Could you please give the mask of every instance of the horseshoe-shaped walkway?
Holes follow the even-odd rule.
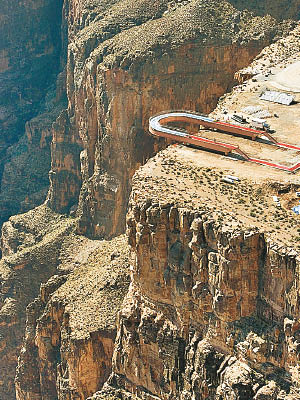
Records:
[[[208,129],[249,138],[255,141],[257,137],[263,138],[267,138],[271,145],[275,145],[279,147],[300,151],[300,146],[296,146],[279,142],[267,132],[246,127],[215,120],[206,116],[194,112],[182,111],[170,111],[154,116],[149,119],[149,130],[151,134],[180,142],[194,145],[206,149],[223,153],[227,156],[230,153],[236,153],[243,157],[247,161],[272,167],[290,172],[294,172],[300,168],[300,162],[291,167],[273,163],[267,161],[249,157],[248,155],[237,146],[197,136],[192,135],[175,127],[168,127],[167,124],[171,122],[183,122],[197,124],[202,126]]]

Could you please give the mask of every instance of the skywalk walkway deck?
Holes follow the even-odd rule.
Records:
[[[235,153],[240,155],[247,161],[276,168],[290,172],[294,172],[300,168],[300,162],[291,167],[286,166],[255,158],[250,157],[238,146],[214,140],[209,139],[199,136],[192,135],[175,127],[171,127],[166,124],[173,122],[183,122],[192,124],[196,124],[210,130],[217,131],[227,134],[231,134],[254,140],[261,138],[267,139],[269,144],[274,146],[300,151],[300,146],[297,146],[279,142],[267,132],[225,122],[215,120],[206,116],[197,113],[185,111],[170,111],[151,117],[149,121],[149,132],[153,135],[177,141],[182,143],[189,144],[208,150],[223,153],[227,156],[231,153]]]

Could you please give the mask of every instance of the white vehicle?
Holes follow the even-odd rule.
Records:
[[[270,131],[270,125],[266,123],[266,120],[259,118],[252,118],[251,125],[253,128],[262,130],[268,132]]]
[[[221,177],[221,182],[232,184],[235,184],[235,181],[227,177],[223,177],[222,179]]]
[[[238,177],[230,175],[226,175],[225,178],[232,179],[230,180],[237,181],[237,182],[241,180],[238,178]]]

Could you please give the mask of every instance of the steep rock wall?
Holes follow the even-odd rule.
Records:
[[[173,8],[166,2],[139,0],[132,8],[130,2],[124,0],[117,3],[88,25],[84,21],[79,6],[77,20],[86,25],[72,38],[69,46],[67,76],[68,110],[55,126],[52,156],[51,182],[48,203],[54,210],[66,212],[79,201],[79,232],[97,237],[110,236],[124,231],[126,209],[131,186],[130,181],[135,170],[159,148],[166,145],[162,142],[156,142],[147,135],[149,117],[159,111],[167,109],[185,108],[208,112],[215,106],[218,98],[232,86],[234,72],[250,61],[281,29],[274,19],[253,17],[250,12],[239,12],[226,2],[211,2],[193,1],[185,3],[174,3]]]
[[[275,244],[257,229],[231,228],[232,221],[221,220],[204,204],[200,207],[191,209],[188,205],[189,201],[168,201],[169,192],[176,189],[166,186],[166,192],[156,191],[156,186],[140,171],[134,182],[127,221],[129,242],[132,248],[134,260],[130,290],[126,297],[118,319],[118,331],[113,359],[113,373],[102,393],[96,394],[93,398],[100,399],[111,394],[124,399],[132,393],[143,399],[274,399],[299,399],[298,365],[300,356],[298,346],[299,327],[297,322],[299,315],[298,289],[299,285],[299,255],[293,248]],[[172,168],[179,167],[173,159]]]
[[[60,78],[58,83],[59,89],[55,94],[55,80],[61,64],[61,20],[62,0],[20,1],[12,2],[1,0],[0,15],[0,158],[0,226],[12,215],[29,209],[40,204],[45,200],[48,183],[48,172],[50,168],[50,158],[51,124],[57,118],[59,111],[66,104],[61,104],[63,96],[59,92],[64,85]]]
[[[46,199],[49,186],[49,170],[51,162],[51,157],[52,125],[64,107],[65,107],[64,94],[59,92],[59,86],[57,92],[53,87],[48,93],[49,98],[48,103],[43,112],[36,117],[26,122],[25,127],[25,134],[19,139],[17,143],[9,147],[6,151],[6,157],[1,176],[0,207],[0,225],[7,220],[13,214],[23,213],[43,203]]]
[[[217,101],[232,82],[232,72],[240,62],[253,57],[256,52],[255,48],[240,48],[236,46],[226,46],[219,48],[201,48],[191,45],[183,45],[180,49],[149,66],[145,67],[132,78],[130,73],[119,69],[104,71],[97,88],[87,88],[86,93],[97,93],[89,102],[96,105],[97,97],[105,99],[105,103],[100,104],[100,109],[96,110],[99,119],[94,120],[92,109],[88,114],[90,118],[85,129],[90,136],[84,140],[90,146],[86,150],[83,168],[87,180],[81,194],[82,217],[80,223],[80,230],[96,236],[112,235],[124,231],[127,202],[131,188],[131,179],[135,171],[154,151],[154,142],[147,134],[149,115],[153,115],[164,109],[196,109],[205,112],[210,111]],[[98,131],[92,125],[96,120],[101,137],[91,138],[92,133]],[[86,112],[82,109],[81,114],[83,119]],[[88,78],[89,83],[94,81]],[[188,66],[185,60],[189,60]]]
[[[45,94],[45,90],[57,72],[59,63],[61,15],[62,1],[45,0],[33,3],[29,1],[11,3],[11,2],[5,0],[1,2],[0,60],[1,88],[1,123],[0,127],[1,141],[1,154],[11,144],[15,142],[24,128],[24,123],[37,112],[39,103]]]

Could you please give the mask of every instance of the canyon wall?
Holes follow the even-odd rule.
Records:
[[[78,230],[97,237],[124,231],[126,206],[130,190],[130,179],[134,171],[164,143],[155,143],[146,136],[148,114],[164,108],[188,106],[205,112],[213,108],[219,95],[224,93],[232,84],[235,70],[247,65],[262,47],[281,31],[272,19],[253,19],[248,12],[238,11],[227,3],[176,2],[141,0],[132,5],[129,1],[58,1],[44,0],[34,4],[30,1],[11,5],[4,0],[1,5],[0,58],[1,99],[0,122],[0,176],[1,180],[0,207],[0,225],[11,215],[28,210],[44,201],[48,184],[47,169],[49,169],[50,143],[53,135],[49,203],[55,211],[67,212],[80,203],[78,214],[82,215]],[[118,122],[114,120],[127,105],[115,105],[112,98],[127,90],[128,104],[135,104],[134,110],[127,110],[127,121]],[[297,17],[297,2],[288,6],[286,15],[272,12],[270,5],[252,7],[253,11],[262,15],[270,12],[276,17]],[[226,63],[226,75],[218,81],[217,75],[221,70],[207,74],[206,63],[212,63],[210,71],[214,70],[214,59],[229,57],[233,63]],[[192,75],[187,81],[178,68],[183,64],[187,51]],[[119,154],[128,152],[128,160],[118,160],[117,165],[110,165],[107,154]],[[182,85],[182,102],[174,100],[177,93],[171,90],[178,85]],[[116,147],[107,140],[121,136],[125,142]],[[199,87],[197,94],[195,84],[197,73],[207,85]],[[64,68],[68,53],[67,78],[64,71],[59,77],[55,88],[56,74]],[[216,55],[210,54],[207,60],[204,52],[212,52],[217,43]],[[276,11],[282,6],[282,2],[271,3]],[[64,104],[67,80],[68,107]],[[250,5],[232,4],[242,10]],[[173,73],[171,65],[168,70],[168,63],[179,66]],[[160,81],[160,93],[157,86],[158,76],[165,76]],[[242,54],[238,53],[236,44],[243,47]],[[149,109],[149,95],[155,102]],[[115,134],[116,129],[121,129],[123,123],[122,134]],[[154,28],[160,35],[151,35]],[[211,81],[215,81],[215,88],[211,88]],[[217,29],[211,31],[217,20]],[[33,132],[35,143],[30,139]],[[120,75],[116,81],[113,74]],[[29,120],[39,113],[37,119]],[[51,124],[57,119],[54,129]]]
[[[246,65],[277,35],[292,28],[290,23],[280,24],[270,17],[255,17],[249,12],[239,12],[227,2],[209,2],[195,1],[174,3],[139,0],[133,6],[127,1],[121,1],[102,11],[102,16],[87,24],[81,5],[72,18],[73,23],[68,52],[67,82],[68,110],[60,116],[53,130],[52,165],[50,173],[50,190],[47,204],[57,212],[66,212],[78,206],[77,214],[79,218],[78,232],[96,237],[107,237],[124,232],[126,210],[131,186],[130,181],[135,170],[160,148],[165,146],[165,142],[152,140],[148,135],[148,118],[161,110],[184,108],[207,113],[215,107],[218,98],[234,84],[234,72]],[[79,30],[80,23],[84,26]]]
[[[45,283],[51,276],[58,273],[59,267],[63,259],[61,252],[65,245],[65,241],[74,225],[74,220],[64,220],[58,215],[53,214],[51,210],[41,207],[30,212],[25,217],[21,216],[11,217],[11,221],[4,224],[1,241],[3,256],[0,262],[0,356],[1,360],[0,367],[0,398],[7,399],[15,399],[14,379],[18,356],[24,334],[26,306],[38,295],[41,283]],[[68,272],[61,269],[59,274],[65,274]]]
[[[225,217],[220,218],[204,203],[191,193],[190,201],[185,201],[177,196],[175,203],[169,195],[181,189],[170,186],[171,179],[163,179],[158,170],[170,164],[175,171],[183,169],[173,153],[170,158],[164,153],[163,161],[158,158],[146,169],[141,169],[134,178],[133,187],[127,220],[129,242],[133,251],[134,261],[130,288],[118,317],[118,331],[113,359],[113,373],[103,391],[94,395],[93,399],[112,398],[130,399],[130,392],[142,399],[228,399],[300,399],[299,376],[299,266],[298,253],[290,247],[276,244],[257,229],[245,229],[242,225],[236,225]],[[150,170],[158,174],[155,184],[149,177]],[[165,185],[165,191],[158,190],[158,182]],[[198,207],[188,205],[198,200]],[[190,171],[184,170],[182,175],[188,175]]]
[[[274,217],[269,209],[270,221],[260,214],[256,216],[238,200],[249,200],[253,207],[264,204],[270,196],[268,180],[256,183],[241,174],[239,184],[230,188],[219,180],[223,172],[215,167],[200,167],[189,159],[192,154],[204,157],[199,151],[172,146],[159,153],[136,172],[127,217],[127,239],[131,248],[130,257],[123,237],[100,243],[96,253],[65,279],[60,287],[56,288],[56,277],[42,287],[40,295],[27,309],[26,335],[19,358],[16,379],[17,399],[65,399],[122,400],[216,399],[295,400],[300,398],[299,377],[299,257],[287,234],[285,241],[276,241],[276,232],[266,235],[265,230]],[[290,216],[281,222],[282,231],[288,229],[293,222]],[[127,294],[129,268],[131,272],[130,286]],[[290,190],[298,190],[298,185]]]
[[[35,206],[42,203],[45,199],[48,185],[48,172],[50,168],[50,156],[51,124],[58,117],[61,94],[55,95],[55,82],[61,63],[60,57],[61,51],[61,20],[62,0],[17,1],[13,2],[2,0],[0,8],[0,164],[0,180],[1,184],[0,201],[0,225],[12,215],[21,211],[26,211]],[[41,114],[31,121],[37,114]]]
[[[116,315],[128,290],[129,280],[128,248],[125,236],[121,236],[110,242],[102,242],[89,258],[87,263],[77,267],[76,272],[68,277],[64,276],[57,276],[50,279],[46,284],[42,285],[40,295],[27,307],[26,335],[20,354],[16,378],[16,391],[17,399],[42,399],[46,400],[63,399],[79,399],[84,400],[102,386],[111,373],[112,356],[116,334]]]
[[[128,287],[128,254],[124,242],[118,242],[102,254],[102,242],[90,240],[78,234],[100,238],[123,232],[132,176],[138,167],[167,143],[148,137],[148,117],[159,111],[171,108],[185,108],[208,112],[215,106],[219,97],[232,86],[234,73],[252,60],[266,44],[291,29],[293,23],[279,23],[272,17],[256,17],[248,12],[239,12],[226,1],[199,1],[101,1],[95,0],[90,2],[78,1],[50,4],[44,2],[23,4],[25,16],[34,15],[33,21],[41,22],[46,14],[53,23],[46,36],[36,33],[31,38],[40,39],[41,49],[36,45],[24,51],[22,43],[30,43],[25,22],[19,52],[35,69],[16,57],[18,68],[9,68],[10,59],[4,51],[2,56],[3,96],[9,93],[13,80],[19,81],[19,73],[28,78],[18,101],[8,101],[1,109],[5,131],[11,131],[9,113],[15,114],[14,126],[20,126],[39,111],[43,112],[26,124],[26,135],[10,149],[3,140],[3,148],[9,159],[3,168],[2,187],[8,195],[3,197],[1,218],[6,219],[11,214],[10,202],[16,201],[13,211],[25,210],[40,202],[45,193],[50,140],[52,135],[50,185],[47,204],[23,215],[13,217],[3,226],[1,242],[3,257],[0,263],[0,397],[10,400],[15,398],[14,381],[17,362],[16,390],[18,400],[107,398],[117,392],[128,399],[133,392],[144,398],[179,398],[224,396],[262,396],[267,389],[285,396],[296,376],[298,363],[297,342],[297,263],[294,255],[271,249],[263,233],[245,230],[223,232],[209,212],[193,211],[185,205],[172,205],[145,199],[135,203],[136,184],[128,216],[128,235],[135,259],[131,287],[116,325],[116,316]],[[63,63],[64,54],[68,57],[66,68],[58,77],[57,85],[46,89]],[[1,15],[3,22],[14,9],[7,3]],[[111,375],[102,393],[94,394]],[[252,368],[252,363],[266,359],[262,366]],[[95,259],[87,257],[96,249],[100,250]],[[69,212],[73,217],[61,216],[55,212]],[[237,369],[243,371],[242,378],[234,374]],[[61,6],[64,18],[60,27]],[[24,196],[29,181],[29,196]],[[17,34],[10,31],[7,40]],[[25,169],[27,180],[22,188]],[[269,367],[268,377],[262,367]],[[64,41],[60,47],[60,30]]]
[[[110,373],[114,340],[116,335],[116,314],[128,290],[129,282],[129,258],[127,240],[123,235],[110,242],[91,240],[75,234],[76,219],[63,217],[43,205],[25,214],[12,217],[3,225],[1,243],[3,256],[0,266],[0,398],[9,400],[17,398],[24,399],[84,399],[102,386]]]
[[[24,123],[36,114],[39,109],[39,104],[45,95],[45,91],[50,83],[54,81],[58,68],[61,43],[60,34],[62,1],[42,0],[37,2],[25,1],[19,1],[12,3],[5,0],[1,0],[1,19],[0,43],[1,113],[0,133],[1,137],[1,153],[20,136],[24,128]]]

